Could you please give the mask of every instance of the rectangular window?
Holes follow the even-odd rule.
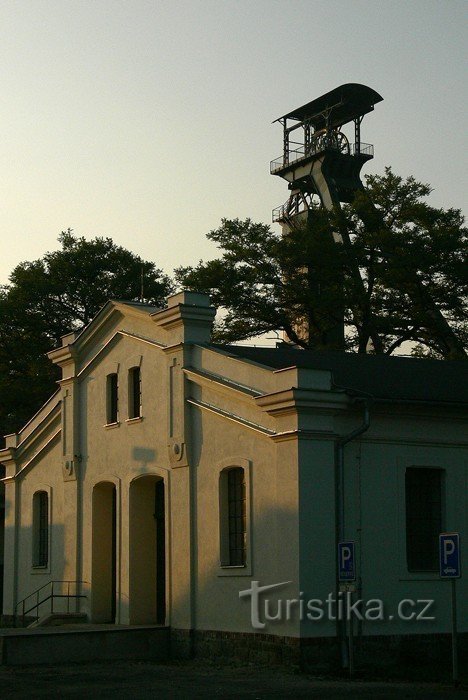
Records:
[[[107,424],[118,423],[118,376],[116,372],[112,374],[107,375]]]
[[[407,563],[409,571],[437,571],[439,567],[438,562],[438,539],[442,529],[442,470],[427,468],[407,468],[405,476],[406,506],[406,541]]]
[[[246,494],[244,472],[243,468],[235,468],[227,470],[227,486],[228,508],[227,512],[228,522],[229,562],[229,566],[243,566],[246,562]]]
[[[39,491],[34,494],[33,499],[33,535],[34,539],[33,546],[33,567],[45,567],[48,565],[49,529],[49,519],[48,496],[47,492],[43,491]]]
[[[134,367],[129,370],[128,392],[129,404],[129,418],[136,418],[141,416],[141,376],[140,367]]]

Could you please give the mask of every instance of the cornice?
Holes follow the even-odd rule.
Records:
[[[48,415],[21,441],[17,444],[15,458],[17,462],[26,456],[29,451],[33,449],[37,444],[51,428],[60,418],[61,413],[60,408],[60,401]]]
[[[46,353],[47,357],[55,364],[61,365],[75,360],[77,356],[76,348],[71,344],[67,344],[67,345],[60,347],[54,349]]]
[[[13,462],[14,463],[16,459],[16,447],[7,447],[0,449],[0,463],[6,466]]]
[[[188,344],[182,341],[164,346],[163,350],[165,354],[169,355],[169,354],[183,350]]]
[[[276,432],[266,427],[251,421],[231,412],[225,410],[212,404],[189,397],[187,400],[188,403],[223,418],[236,423],[265,436],[270,437],[277,434]]]
[[[27,471],[34,463],[56,440],[60,436],[61,432],[61,427],[48,439],[48,441],[41,446],[34,455],[32,455],[29,459],[16,473],[8,475],[3,481],[6,482],[15,480],[22,477]],[[19,457],[17,457],[14,463],[16,467]]]
[[[216,309],[210,306],[206,307],[193,306],[189,304],[181,303],[177,305],[151,314],[151,317],[156,324],[166,330],[171,330],[182,326],[186,323],[205,325],[212,322],[216,313]]]
[[[95,340],[96,337],[109,322],[115,316],[114,324],[126,317],[134,317],[150,319],[151,314],[148,309],[138,307],[116,301],[110,300],[104,305],[87,326],[77,333],[68,334],[62,337],[62,341],[63,347],[52,350],[47,355],[54,361],[52,356],[56,353],[60,353],[65,348],[69,348],[73,345],[72,351],[76,354],[81,354],[86,347]]]
[[[6,436],[7,446],[12,446],[16,447],[23,443],[40,428],[49,417],[56,412],[61,403],[61,398],[59,394],[59,390],[57,390],[39,410],[20,430],[17,434]]]
[[[327,413],[346,410],[349,406],[349,398],[343,393],[333,392],[325,390],[315,389],[290,388],[290,389],[265,394],[254,399],[257,405],[263,410],[271,415],[280,416],[300,412],[310,411]]]
[[[148,344],[161,350],[165,350],[166,346],[159,342],[122,329],[119,329],[108,339],[80,370],[76,376],[79,378],[85,373],[104,352],[108,350],[112,343],[120,336],[129,338],[143,343]]]
[[[252,398],[260,397],[261,392],[252,388],[238,383],[226,377],[212,373],[196,369],[192,367],[188,367],[183,370],[188,380],[198,385],[209,388],[213,388],[220,393],[226,395],[231,396],[234,394],[239,398],[247,399],[250,402]]]
[[[271,436],[271,439],[275,442],[281,442],[295,440],[297,441],[306,439],[307,440],[321,440],[334,441],[338,436],[333,431],[323,430],[291,429],[293,430],[279,432]]]

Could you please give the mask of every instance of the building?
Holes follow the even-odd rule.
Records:
[[[357,577],[352,600],[362,599],[352,625],[364,648],[396,649],[400,640],[422,643],[450,632],[450,585],[439,579],[438,533],[459,531],[462,542],[468,537],[467,363],[299,350],[212,345],[210,335],[215,310],[205,295],[184,291],[169,298],[163,310],[139,303],[109,302],[81,333],[63,336],[63,344],[48,355],[63,371],[57,392],[18,434],[8,436],[0,460],[5,468],[5,540],[4,617],[44,615],[50,609],[50,597],[38,610],[35,603],[55,586],[55,610],[80,610],[92,621],[127,625],[164,624],[170,627],[174,654],[231,654],[257,659],[315,663],[324,656],[335,659],[340,646],[345,659],[346,626],[334,619],[347,595],[337,591],[337,541],[355,541]],[[467,576],[457,581],[459,630],[468,633]],[[468,549],[462,551],[462,571],[468,569]],[[260,594],[255,587],[282,584]]]

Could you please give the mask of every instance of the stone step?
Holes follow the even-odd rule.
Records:
[[[42,627],[19,629],[0,629],[0,664],[10,666],[22,665],[63,664],[68,663],[113,660],[136,660],[167,661],[169,657],[169,628],[160,626],[131,626],[76,624],[76,626]]]
[[[27,629],[35,629],[41,627],[50,627],[84,623],[87,623],[87,615],[83,613],[49,613],[49,614],[42,616],[37,620],[27,626]]]

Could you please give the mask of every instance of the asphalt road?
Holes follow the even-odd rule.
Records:
[[[159,664],[148,662],[111,662],[113,663],[75,664],[66,666],[16,667],[0,667],[0,698],[22,698],[30,700],[37,698],[111,698],[115,699],[126,698],[137,700],[151,698],[173,698],[177,699],[208,698],[242,698],[254,700],[269,700],[273,698],[312,698],[335,700],[351,699],[360,700],[379,700],[389,698],[431,700],[443,698],[468,699],[467,687],[455,689],[448,685],[416,683],[396,683],[332,680],[311,677],[282,670],[245,666],[220,667],[193,662],[177,664]]]

